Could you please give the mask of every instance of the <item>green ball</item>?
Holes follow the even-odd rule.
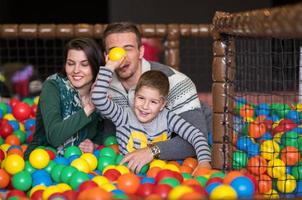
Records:
[[[248,159],[247,158],[247,154],[245,152],[239,151],[235,151],[233,154],[232,167],[237,170],[246,167]]]
[[[80,171],[75,171],[77,172],[74,172],[70,178],[69,183],[69,184],[73,190],[77,190],[80,184],[84,182],[89,180],[89,175],[85,173]]]
[[[54,161],[50,160],[48,164],[45,168],[46,171],[50,174],[52,170],[56,165],[56,163]]]
[[[126,194],[114,194],[112,198],[113,199],[126,200],[130,199],[129,198]]]
[[[196,176],[195,179],[199,182],[202,187],[205,187],[206,183],[208,180],[209,179],[203,176]]]
[[[121,161],[124,157],[123,155],[119,154],[116,156],[115,163],[117,165],[119,165]]]
[[[98,162],[97,169],[101,171],[102,172],[105,168],[106,166],[110,165],[114,165],[115,163],[115,157],[105,156],[101,156],[103,157],[99,157]]]
[[[4,140],[0,135],[0,145],[3,144],[4,144]]]
[[[185,181],[186,180],[193,178],[192,177],[192,175],[188,173],[184,172],[185,173],[181,173],[181,174]]]
[[[101,149],[100,152],[100,157],[104,156],[113,157],[115,158],[116,156],[116,152],[114,151],[115,150],[109,147],[105,147]]]
[[[7,114],[8,110],[8,105],[6,103],[0,102],[0,110],[2,110],[3,115]]]
[[[33,98],[25,98],[21,101],[31,106],[35,103],[34,102]]]
[[[62,171],[60,177],[61,181],[65,183],[69,183],[70,179],[74,172],[75,173],[77,171],[78,171],[75,167],[71,166],[66,166]]]
[[[32,166],[28,160],[24,162],[26,163],[25,164],[24,171],[29,172],[31,174],[35,171],[37,170]]]
[[[15,189],[23,191],[26,191],[31,187],[32,183],[32,178],[30,173],[26,171],[22,171],[17,173],[13,176],[12,180],[12,184]]]
[[[23,144],[25,142],[26,138],[26,133],[21,130],[17,130],[12,133],[19,138],[21,144]]]
[[[64,165],[59,164],[59,165],[54,166],[54,167],[51,171],[51,178],[57,183],[61,182],[61,174],[63,170],[66,166]]]
[[[294,131],[289,131],[285,133],[281,136],[281,140],[280,140],[282,145],[287,146],[293,146],[297,148],[299,148],[299,140],[298,140],[300,137],[298,133]]]
[[[168,177],[169,178],[165,178],[160,181],[159,184],[165,184],[169,185],[174,188],[175,187],[179,185],[180,185],[180,183],[177,179]]]
[[[292,169],[291,173],[295,178],[297,181],[302,180],[302,166],[300,161],[299,165],[295,166],[292,167]]]
[[[212,174],[211,174],[210,178],[218,177],[224,179],[225,177],[226,176],[224,172],[220,171],[216,172]]]
[[[109,136],[105,139],[104,144],[106,146],[111,146],[109,145],[117,144],[117,140],[115,136]]]
[[[149,169],[149,165],[147,164],[145,164],[141,169],[139,173],[140,174],[145,175]]]
[[[272,105],[271,103],[270,110],[271,108],[271,113],[277,115],[281,118],[285,118],[285,117],[290,110],[291,110],[290,106],[286,104],[274,103]]]
[[[76,146],[70,146],[68,147],[67,147],[64,153],[64,157],[67,158],[72,157],[70,156],[76,155],[81,156],[82,154],[82,152],[80,148]]]

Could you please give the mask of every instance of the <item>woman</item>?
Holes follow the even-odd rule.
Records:
[[[102,119],[95,111],[95,107],[92,103],[90,97],[90,90],[92,85],[96,78],[100,66],[104,65],[104,61],[103,54],[94,40],[87,38],[77,38],[70,41],[66,46],[65,61],[65,65],[61,73],[52,75],[43,83],[43,87],[40,96],[36,118],[36,128],[32,141],[29,145],[25,153],[25,158],[28,158],[31,151],[38,146],[50,146],[56,148],[58,154],[63,154],[66,147],[74,145],[79,146],[83,152],[93,152],[94,148],[97,144],[101,144],[104,137],[102,133],[103,125]]]

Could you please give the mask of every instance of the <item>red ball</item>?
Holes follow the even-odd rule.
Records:
[[[36,117],[37,109],[38,108],[36,104],[33,104],[31,107],[31,115],[30,116],[34,118]]]
[[[107,169],[103,175],[105,177],[109,180],[112,181],[116,181],[121,175],[121,174],[118,170],[114,169],[108,169],[108,171]]]
[[[13,131],[13,127],[8,123],[2,123],[2,125],[0,129],[0,137],[1,135],[4,139],[8,136],[11,135]]]
[[[218,177],[215,177],[208,179],[205,186],[207,186],[212,183],[223,183],[223,178]]]
[[[68,190],[66,191],[65,191],[62,193],[65,198],[67,198],[67,200],[73,200],[77,198],[78,194],[79,193],[74,190]]]
[[[173,189],[170,185],[164,184],[159,184],[161,185],[156,185],[154,189],[153,193],[158,195],[162,197],[164,199],[166,199],[168,196],[169,192]]]
[[[162,179],[170,177],[170,178],[174,178],[178,180],[181,184],[183,180],[183,179],[182,175],[176,172],[166,169],[165,169],[163,170],[162,170],[156,175],[155,180],[156,183],[159,183]]]
[[[47,154],[48,153],[50,160],[53,160],[56,156],[56,155],[52,150],[48,149],[46,149]]]
[[[85,182],[81,183],[78,189],[79,192],[81,192],[85,190],[95,188],[93,187],[98,187],[97,183],[93,182],[95,181],[89,180],[87,181],[83,181]]]
[[[142,184],[136,192],[136,196],[137,195],[140,197],[144,198],[152,194],[155,187],[154,184],[150,183],[145,183],[143,184]]]
[[[0,151],[0,162],[4,160],[5,156],[5,154],[3,150],[1,148]]]
[[[11,98],[9,101],[10,106],[13,107],[18,103],[21,102],[16,98]]]
[[[21,102],[17,103],[14,107],[13,106],[12,113],[16,119],[22,122],[23,120],[24,122],[24,120],[29,118],[31,113],[31,107],[27,104],[23,102]]]
[[[6,199],[8,199],[15,196],[16,197],[22,198],[22,197],[26,198],[26,193],[20,190],[12,189],[14,190],[10,190],[7,194]]]
[[[44,199],[42,198],[44,190],[37,190],[33,193],[32,194],[30,198],[32,200],[40,200]]]

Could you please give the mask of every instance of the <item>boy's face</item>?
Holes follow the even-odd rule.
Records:
[[[164,107],[166,103],[163,96],[161,95],[157,89],[150,87],[146,86],[142,86],[136,93],[135,95],[134,104],[134,112],[138,120],[142,123],[146,123],[150,122],[155,118],[156,118],[158,114]]]

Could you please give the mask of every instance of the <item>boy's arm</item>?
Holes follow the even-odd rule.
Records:
[[[194,146],[199,162],[207,161],[211,161],[211,155],[209,147],[206,139],[203,133],[198,129],[193,126],[188,122],[176,114],[172,112],[168,112],[168,120],[169,124],[168,124],[170,131],[172,131],[176,133],[189,142]]]
[[[100,112],[102,116],[111,120],[116,126],[120,126],[123,121],[123,116],[124,112],[121,106],[118,105],[113,102],[108,96],[108,90],[112,76],[113,72],[107,67],[100,67],[99,73],[97,78],[96,83],[92,90],[92,101]]]

